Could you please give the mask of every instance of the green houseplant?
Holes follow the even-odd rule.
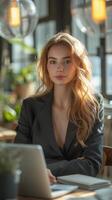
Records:
[[[16,122],[18,119],[20,113],[21,107],[21,103],[23,99],[35,93],[35,88],[36,88],[35,84],[36,82],[35,63],[31,63],[33,64],[28,65],[25,67],[21,68],[17,71],[14,71],[14,69],[9,67],[7,70],[6,77],[6,82],[9,88],[8,88],[10,92],[7,94],[3,93],[5,94],[0,95],[0,101],[3,102],[2,105],[2,119],[4,123]],[[7,86],[6,87],[7,89]]]
[[[16,72],[12,69],[14,68],[9,68],[6,75],[8,81],[11,88],[11,90],[15,90],[18,98],[22,98],[22,99],[30,95],[31,94],[33,94],[35,85],[36,78],[35,67],[35,63],[31,63],[33,64],[30,64],[25,67],[21,68]]]
[[[18,157],[19,153],[20,152],[16,152],[13,150],[9,150],[8,147],[6,147],[5,143],[0,143],[0,174],[5,172],[12,173],[19,168],[19,166],[20,158]]]
[[[16,72],[12,69],[14,68],[9,68],[7,72],[7,75],[5,76],[9,76],[10,81],[12,85],[13,88],[15,85],[23,85],[23,84],[35,81],[35,63],[31,63],[33,64],[30,64],[24,67],[20,68],[21,69]]]
[[[12,126],[10,127],[10,122],[13,126],[12,122],[13,123],[15,124],[17,121],[18,120],[21,108],[21,102],[17,101],[16,102],[15,96],[15,94],[13,98],[13,94],[1,93],[0,96],[0,102],[1,108],[0,115],[1,123],[6,126],[8,126],[7,128],[11,128],[12,130]]]
[[[13,149],[12,151],[8,149],[7,145],[3,144],[5,143],[0,143],[0,199],[15,199],[17,195],[18,183],[19,183],[20,175],[19,165],[20,161],[20,157],[19,152],[15,152]]]
[[[29,54],[29,61],[27,61],[31,64],[27,64],[25,67],[22,62],[21,65],[22,66],[18,68],[18,63],[11,63],[6,67],[8,68],[3,68],[4,70],[2,74],[4,74],[4,76],[2,86],[2,90],[4,90],[3,94],[0,93],[0,119],[5,125],[10,127],[10,124],[15,123],[18,119],[20,113],[21,107],[21,103],[23,99],[35,93],[36,87],[36,78],[37,80],[36,73],[36,60],[35,60],[37,54],[37,50],[34,48],[25,43],[25,41],[24,40],[15,38],[16,39],[9,40],[9,42],[11,45],[15,45],[19,47],[23,50],[24,53]],[[33,57],[34,59],[32,59],[32,55]],[[34,60],[34,62],[31,61]]]
[[[27,56],[27,61],[26,58],[19,62],[20,66],[18,66],[18,62],[10,63],[10,66],[9,64],[5,73],[5,77],[6,89],[13,91],[15,90],[17,94],[17,98],[22,99],[33,94],[35,91],[36,73],[36,64],[37,50],[33,47],[28,44],[27,43],[24,39],[14,38],[10,40],[7,41],[13,46],[15,45],[23,51]],[[24,62],[30,64],[23,65]]]

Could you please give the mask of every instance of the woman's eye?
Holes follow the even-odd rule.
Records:
[[[64,64],[70,64],[71,62],[71,60],[66,60],[65,59]]]
[[[55,60],[51,60],[50,59],[49,64],[56,64],[56,61]]]

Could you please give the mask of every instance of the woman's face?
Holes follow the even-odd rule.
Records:
[[[49,75],[50,78],[52,82],[56,85],[65,85],[71,82],[73,78],[75,75],[75,64],[76,66],[73,55],[69,47],[65,45],[61,44],[56,44],[58,45],[54,45],[49,49],[48,53],[47,68]]]

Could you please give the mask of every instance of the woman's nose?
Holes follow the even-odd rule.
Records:
[[[57,69],[61,71],[65,70],[64,69],[64,67],[63,63],[58,63]]]

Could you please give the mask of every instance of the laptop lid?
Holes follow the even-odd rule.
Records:
[[[40,145],[36,145],[20,144],[5,143],[4,146],[9,149],[7,150],[9,151],[13,149],[19,151],[21,155],[21,161],[20,168],[22,173],[21,174],[20,182],[19,187],[19,195],[21,196],[25,196],[41,198],[53,198],[64,195],[65,194],[75,190],[79,187],[77,186],[68,185],[58,184],[50,185],[50,184],[46,168],[47,168],[46,165],[43,151],[41,146]],[[1,145],[0,147],[1,149]]]

